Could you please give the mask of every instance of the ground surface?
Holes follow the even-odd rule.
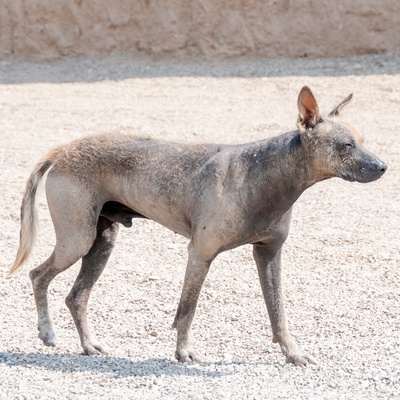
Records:
[[[3,276],[0,280],[0,398],[110,398],[170,399],[263,398],[366,398],[398,398],[400,394],[400,304],[399,300],[400,222],[400,57],[387,55],[351,59],[256,61],[245,60],[227,63],[166,62],[136,61],[120,54],[103,59],[77,59],[48,64],[0,59],[0,178],[1,192],[0,265]],[[30,262],[10,279],[3,278],[15,257],[19,234],[19,208],[26,179],[38,157],[53,146],[92,133],[127,129],[161,138],[189,142],[214,142],[237,143],[260,139],[293,129],[297,116],[296,101],[298,92],[305,83],[313,89],[322,109],[328,111],[352,91],[355,100],[347,112],[348,119],[364,133],[367,146],[389,164],[389,169],[381,180],[368,185],[354,184],[335,179],[318,184],[304,193],[295,207],[291,232],[283,253],[285,299],[292,332],[301,346],[319,359],[319,365],[303,368],[286,365],[277,345],[272,344],[269,324],[250,248],[246,246],[220,255],[214,263],[202,292],[193,327],[193,342],[207,360],[204,364],[182,365],[174,363],[175,332],[170,329],[178,301],[186,263],[186,240],[149,221],[137,221],[131,229],[121,228],[118,243],[107,268],[92,294],[89,313],[90,322],[98,337],[113,349],[109,357],[82,357],[78,336],[64,301],[77,273],[78,264],[55,279],[50,289],[50,301],[58,336],[58,348],[46,348],[37,337],[35,311],[28,271],[50,255],[55,240],[43,194],[39,198],[41,228],[39,240]]]

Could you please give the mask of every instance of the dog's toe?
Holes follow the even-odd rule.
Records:
[[[182,350],[178,351],[178,349],[175,354],[175,356],[178,361],[183,363],[202,362],[204,361],[204,359],[200,354],[193,350]]]
[[[51,347],[56,347],[56,343],[55,338],[42,338],[39,334],[39,337],[43,342],[46,346]]]
[[[43,331],[39,329],[39,333],[38,335],[39,339],[41,339],[46,346],[51,347],[56,347],[56,342],[54,333],[51,331],[47,331],[43,332]]]
[[[107,346],[99,344],[100,343],[89,343],[91,344],[87,344],[84,348],[84,354],[87,355],[108,355],[110,354],[110,350]]]
[[[96,349],[92,346],[85,348],[83,354],[86,355],[93,356],[97,356],[101,355],[101,352]]]
[[[308,354],[296,354],[288,356],[287,355],[286,362],[288,363],[292,363],[297,366],[307,366],[308,364],[317,365],[317,362],[315,358]]]
[[[97,350],[103,355],[109,355],[110,353],[110,348],[108,346],[97,343],[95,343],[94,342],[93,347]]]

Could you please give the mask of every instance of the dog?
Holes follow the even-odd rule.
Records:
[[[108,348],[94,340],[89,330],[87,320],[87,304],[91,290],[103,271],[116,241],[119,224],[130,227],[134,218],[148,218],[189,239],[187,268],[180,300],[173,324],[177,331],[176,359],[181,362],[201,362],[203,357],[191,347],[189,333],[200,291],[211,263],[219,253],[246,244],[251,244],[271,324],[274,342],[279,344],[287,362],[302,366],[316,362],[314,358],[300,349],[289,332],[283,301],[281,278],[281,249],[288,235],[293,204],[306,189],[318,182],[335,176],[348,181],[365,183],[375,181],[386,172],[386,164],[364,148],[362,136],[341,118],[342,111],[350,102],[352,94],[345,99],[325,117],[321,112],[309,87],[303,87],[298,96],[299,115],[296,130],[264,140],[240,145],[198,144],[182,144],[121,134],[97,135],[79,139],[51,151],[38,162],[28,180],[22,202],[20,242],[15,262],[8,274],[15,272],[29,258],[37,233],[37,216],[35,201],[38,184],[47,172],[45,190],[56,237],[55,249],[46,261],[30,272],[38,315],[39,338],[48,346],[56,346],[53,323],[48,310],[47,290],[51,280],[80,259],[82,264],[79,274],[66,300],[79,334],[84,353],[89,355],[108,354]]]

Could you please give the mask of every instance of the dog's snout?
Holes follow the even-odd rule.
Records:
[[[387,166],[383,161],[377,160],[373,162],[373,165],[376,170],[382,173],[382,174],[386,172],[387,168]]]
[[[360,179],[355,178],[357,181],[365,183],[367,182],[371,182],[380,178],[387,170],[387,166],[384,162],[376,158],[371,159],[360,168]]]

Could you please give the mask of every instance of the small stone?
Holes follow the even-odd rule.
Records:
[[[229,362],[231,362],[233,358],[233,355],[229,353],[225,353],[224,355],[224,359]]]

